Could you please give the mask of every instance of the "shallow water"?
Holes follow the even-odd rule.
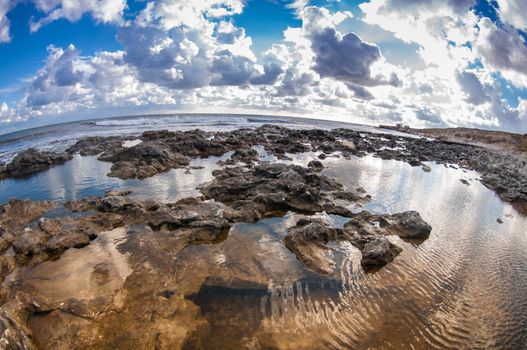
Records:
[[[434,348],[527,348],[527,258],[527,220],[478,181],[477,173],[430,163],[431,173],[401,162],[368,157],[349,159],[327,157],[323,174],[335,178],[350,189],[362,187],[373,199],[363,207],[371,212],[390,213],[416,209],[433,228],[430,237],[420,244],[405,242],[395,236],[389,238],[404,250],[394,261],[375,273],[365,273],[359,265],[360,253],[346,242],[333,244],[333,252],[338,258],[338,268],[334,275],[327,277],[308,271],[282,243],[287,227],[295,224],[297,216],[290,212],[282,218],[269,218],[253,224],[239,223],[232,227],[227,238],[216,244],[192,245],[174,253],[145,249],[142,241],[134,243],[121,231],[102,235],[86,248],[69,250],[59,260],[45,263],[25,272],[25,283],[19,288],[51,298],[92,298],[120,291],[127,276],[138,266],[127,264],[129,260],[140,260],[142,265],[167,264],[163,277],[170,281],[184,297],[201,307],[201,316],[211,325],[210,333],[201,336],[210,349],[241,348],[317,349],[324,348],[390,349],[397,348],[429,349]],[[193,160],[191,166],[203,166],[203,169],[178,169],[143,180],[122,180],[105,177],[111,164],[97,161],[95,157],[76,157],[70,162],[24,180],[5,180],[0,183],[0,203],[10,197],[63,200],[99,195],[109,188],[132,188],[135,196],[170,202],[184,197],[199,195],[196,186],[212,179],[212,170],[219,167],[216,162],[231,155],[227,153],[224,157]],[[106,263],[105,284],[93,283],[93,271],[99,263]],[[307,153],[293,156],[293,163],[304,165],[317,154]],[[277,161],[258,147],[263,160]],[[330,219],[341,225],[343,219],[334,216]],[[460,182],[468,179],[468,186]]]
[[[332,348],[524,348],[527,344],[527,302],[524,292],[527,285],[526,234],[527,220],[515,212],[510,205],[502,203],[496,195],[476,181],[471,181],[468,187],[459,180],[478,178],[474,173],[432,165],[432,172],[428,173],[400,162],[365,157],[351,161],[333,160],[325,161],[325,174],[333,176],[352,188],[362,186],[374,198],[366,207],[374,212],[416,210],[434,227],[430,238],[418,246],[390,237],[405,250],[395,261],[376,273],[366,275],[358,266],[357,253],[353,247],[340,246],[337,250],[343,257],[337,276],[325,279],[288,260],[292,256],[281,243],[286,227],[295,223],[290,218],[265,220],[261,223],[234,227],[226,241],[216,246],[191,246],[180,257],[182,266],[196,265],[211,263],[210,255],[222,255],[222,263],[231,266],[226,270],[219,265],[201,270],[211,273],[199,291],[188,297],[201,306],[205,316],[213,326],[210,342],[220,348],[224,346],[305,349]],[[251,279],[264,279],[252,286],[247,286],[233,277],[241,274],[238,270],[248,273]],[[232,246],[251,251],[245,261]],[[280,269],[265,266],[267,260],[280,264]],[[504,220],[503,225],[496,222],[498,216]],[[285,265],[290,273],[282,274]]]

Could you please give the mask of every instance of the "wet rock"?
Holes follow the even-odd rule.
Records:
[[[467,186],[470,186],[470,183],[465,179],[460,179],[460,182]]]
[[[125,190],[112,189],[105,192],[105,197],[116,196],[126,196],[132,193],[134,191],[125,189]]]
[[[497,218],[497,223],[502,224],[503,224],[503,220],[501,218]]]
[[[314,220],[299,220],[296,226],[289,229],[287,234],[284,239],[284,243],[289,250],[294,253],[298,260],[302,262],[307,267],[316,272],[323,274],[331,274],[334,270],[335,264],[331,250],[325,245],[328,241],[337,239],[337,230],[322,222]]]
[[[143,179],[169,170],[174,168],[183,167],[189,165],[190,161],[187,157],[177,152],[172,152],[167,145],[156,141],[147,141],[129,148],[126,148],[115,154],[109,156],[99,157],[100,160],[113,162],[109,176],[118,177],[122,179],[135,178]]]
[[[363,267],[367,268],[376,267],[380,267],[384,266],[388,263],[393,261],[398,254],[403,250],[397,246],[393,244],[385,237],[379,237],[365,244],[362,250],[362,258],[361,263]]]
[[[28,316],[27,306],[27,302],[20,299],[22,298],[16,298],[1,306],[0,311],[0,348],[8,350],[36,350],[37,348],[33,342],[31,332],[26,324]]]
[[[381,235],[396,235],[402,238],[409,239],[424,239],[428,237],[432,229],[430,225],[423,220],[418,212],[414,211],[408,211],[401,213],[394,214],[376,215],[364,211],[352,217],[354,218],[344,225],[344,230],[353,235],[357,232],[359,236],[368,237],[373,237]]]
[[[322,160],[326,159],[327,158],[326,154],[322,153],[320,154],[316,157]]]
[[[308,163],[308,167],[318,172],[322,171],[324,168],[323,164],[319,161],[317,160],[313,160]]]
[[[19,178],[26,177],[31,175],[48,169],[54,166],[63,164],[73,157],[67,153],[59,153],[40,151],[32,148],[17,154],[17,155],[5,168],[3,177],[10,177]]]
[[[430,166],[423,164],[422,166],[422,170],[425,172],[431,172],[431,170],[432,170]]]
[[[95,196],[93,196],[89,197],[83,198],[79,200],[69,201],[64,204],[65,207],[73,212],[82,212],[91,210],[95,210],[100,204],[101,200],[100,198]]]
[[[97,155],[109,150],[121,149],[124,141],[124,139],[120,137],[111,136],[107,137],[95,136],[84,138],[78,141],[67,149],[66,152],[71,154],[78,153],[84,156],[90,156]]]
[[[259,158],[259,154],[255,149],[249,148],[244,148],[246,149],[241,149],[237,150],[232,154],[231,159],[231,160],[236,161],[234,162],[239,161],[243,162],[247,164],[258,161],[260,157]]]
[[[123,196],[110,196],[102,199],[99,204],[97,209],[102,212],[107,212],[105,213],[123,211],[127,210],[131,208],[140,206],[139,202],[130,198]]]
[[[243,220],[254,221],[266,216],[274,215],[288,210],[313,213],[322,211],[342,215],[352,215],[348,209],[334,204],[332,193],[342,191],[343,186],[330,178],[316,174],[313,170],[294,165],[264,163],[251,169],[245,169],[241,167],[229,168],[214,171],[215,180],[199,187],[205,198],[221,202],[232,207],[236,212],[234,220]]]

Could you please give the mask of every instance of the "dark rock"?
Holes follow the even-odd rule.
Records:
[[[134,191],[125,189],[126,190],[122,190],[112,189],[114,190],[109,190],[105,192],[105,197],[116,196],[126,196],[132,193]]]
[[[108,137],[95,136],[84,138],[78,141],[67,149],[66,152],[72,154],[79,153],[83,156],[90,156],[97,155],[106,151],[118,149],[121,149],[124,139],[120,137],[110,136]]]
[[[102,212],[113,212],[124,211],[129,209],[141,205],[136,201],[127,197],[121,196],[110,196],[102,199],[97,209]]]
[[[236,161],[240,161],[248,164],[252,162],[255,162],[259,160],[259,156],[258,152],[254,149],[250,148],[245,148],[247,149],[240,149],[235,151],[231,156],[231,160]]]
[[[318,172],[322,171],[324,168],[323,164],[319,161],[317,160],[313,160],[308,163],[308,167]]]
[[[296,226],[289,229],[287,234],[284,239],[284,243],[289,250],[294,253],[298,260],[302,262],[307,267],[316,272],[323,274],[330,274],[334,271],[335,265],[331,251],[325,244],[330,240],[335,240],[337,236],[337,230],[320,221],[312,220],[299,220]]]
[[[393,261],[398,254],[403,250],[397,246],[393,244],[385,237],[379,237],[365,244],[362,250],[362,258],[361,262],[362,266],[366,268],[375,267],[380,267],[384,266],[388,263]]]
[[[69,153],[59,153],[40,151],[32,148],[25,151],[18,153],[16,157],[5,167],[4,173],[4,177],[12,177],[17,178],[26,177],[31,175],[48,169],[54,166],[62,164],[73,158]]]
[[[343,190],[343,186],[330,178],[316,174],[313,170],[294,165],[274,164],[260,164],[251,169],[245,169],[241,167],[229,168],[214,171],[215,180],[199,187],[206,199],[212,199],[231,206],[236,212],[236,219],[252,221],[257,220],[265,216],[273,215],[290,210],[300,212],[314,213],[324,211],[339,215],[350,216],[351,212],[345,208],[334,204],[332,194]]]
[[[81,212],[85,211],[94,210],[100,205],[101,200],[99,197],[93,196],[92,197],[88,197],[73,201],[69,201],[64,204],[65,207],[73,212]]]
[[[352,236],[355,232],[362,236],[397,235],[402,238],[409,239],[423,239],[428,237],[431,231],[431,226],[424,221],[418,212],[414,211],[407,211],[402,213],[381,215],[376,215],[363,211],[355,216],[343,226]]]

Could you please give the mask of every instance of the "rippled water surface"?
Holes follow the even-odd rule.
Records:
[[[179,252],[171,265],[171,277],[184,297],[200,307],[202,315],[210,325],[210,334],[203,335],[202,343],[211,349],[319,349],[324,348],[389,349],[472,348],[521,349],[527,347],[527,220],[480,183],[477,173],[430,163],[431,173],[401,162],[367,157],[349,159],[327,157],[323,174],[335,178],[350,189],[362,187],[373,199],[363,207],[371,212],[388,213],[415,210],[433,227],[430,237],[420,244],[411,244],[394,237],[389,238],[404,250],[394,261],[375,273],[365,273],[360,266],[360,252],[345,242],[335,243],[332,247],[338,259],[338,272],[327,278],[305,268],[282,243],[287,228],[295,224],[298,215],[288,212],[284,217],[266,219],[256,223],[239,223],[233,226],[225,240],[216,244],[191,245]],[[0,183],[1,202],[10,197],[63,200],[101,193],[110,188],[133,188],[134,196],[169,201],[199,194],[195,186],[211,179],[218,160],[228,158],[229,153],[222,158],[196,159],[191,164],[204,169],[178,169],[141,181],[108,178],[109,164],[97,161],[94,157],[76,157],[70,162],[25,180],[5,180]],[[88,247],[69,251],[57,261],[48,262],[26,272],[26,288],[48,296],[70,294],[88,297],[108,292],[90,282],[89,270],[101,263],[107,264],[112,288],[120,289],[123,281],[134,270],[126,261],[140,255],[142,261],[161,259],[137,246],[122,252],[120,246],[127,237],[120,231],[103,235]],[[294,155],[294,163],[306,164],[315,154]],[[339,226],[345,221],[333,216],[331,220]],[[460,179],[466,179],[470,185],[464,185]],[[262,157],[270,158],[261,148]]]

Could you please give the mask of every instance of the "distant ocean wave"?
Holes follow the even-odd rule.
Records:
[[[218,117],[214,116],[172,116],[168,117],[136,117],[121,119],[115,119],[99,120],[86,122],[83,124],[98,126],[110,127],[115,126],[123,127],[124,126],[164,125],[175,124],[193,124],[200,125],[204,124],[209,125],[222,125],[243,124],[249,122],[248,118],[236,116],[222,116]]]

